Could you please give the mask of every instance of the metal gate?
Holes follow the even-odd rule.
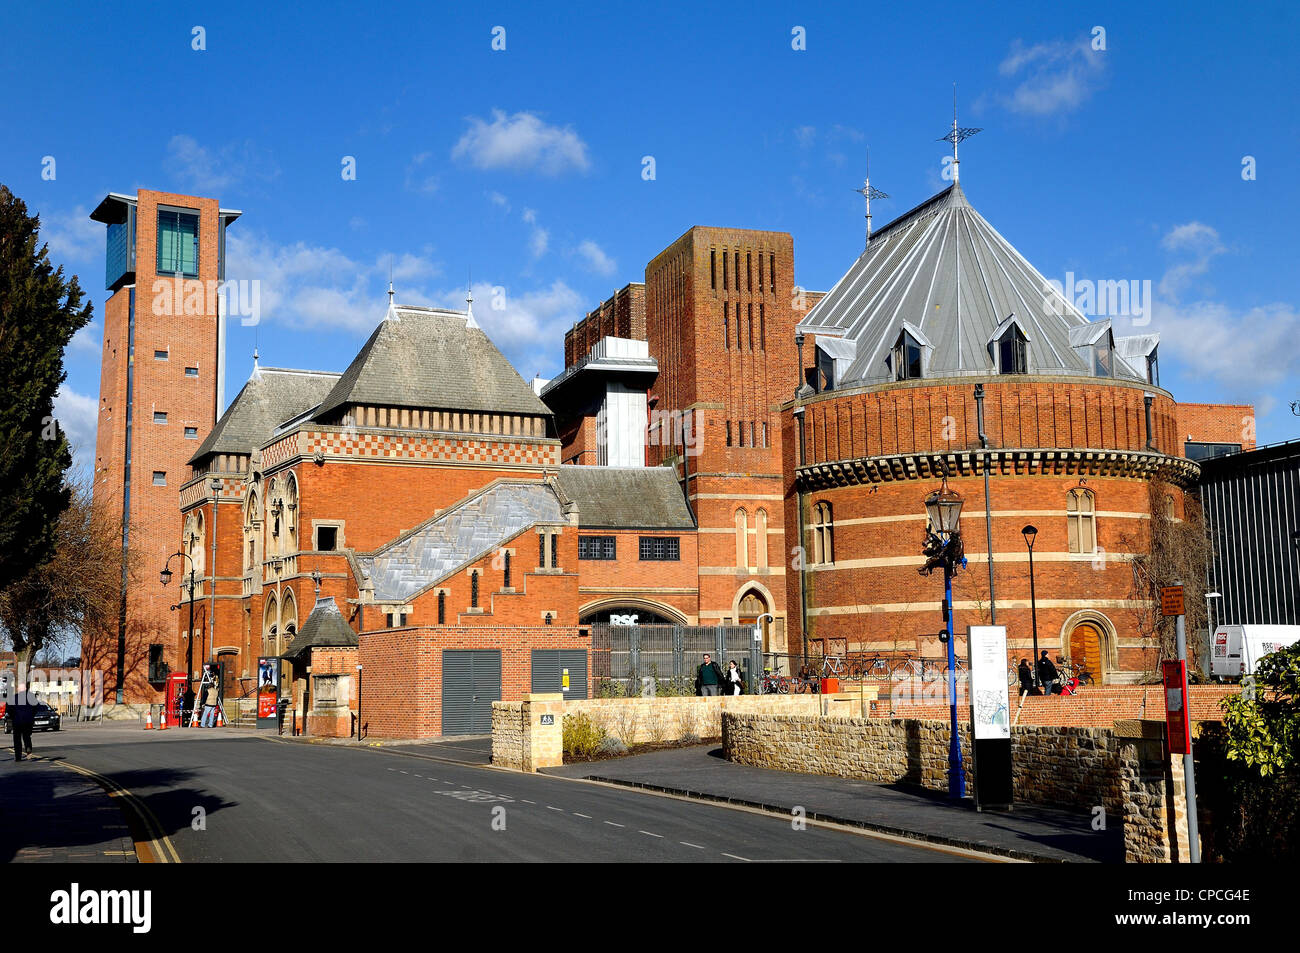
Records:
[[[442,654],[442,735],[489,733],[492,726],[492,703],[501,699],[501,650],[444,650]]]
[[[533,649],[531,653],[531,691],[535,693],[563,693],[566,700],[588,698],[587,675],[587,650],[547,650]],[[563,686],[565,670],[569,674],[568,689]]]
[[[730,660],[735,660],[746,680],[746,692],[753,691],[751,674],[761,669],[761,643],[754,640],[754,626],[690,626],[656,625],[632,626],[596,624],[591,627],[592,647],[592,678],[597,694],[640,695],[647,689],[649,678],[656,682],[655,690],[660,693],[693,694],[695,674],[705,652],[709,653],[725,672]]]

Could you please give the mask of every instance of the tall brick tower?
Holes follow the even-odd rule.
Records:
[[[90,216],[107,226],[106,287],[112,293],[104,307],[104,333],[94,479],[94,503],[122,521],[122,546],[132,553],[130,579],[124,567],[118,624],[114,630],[84,633],[83,666],[104,671],[105,703],[140,705],[159,700],[167,657],[175,658],[176,626],[168,606],[186,597],[179,588],[162,589],[157,574],[182,542],[178,490],[189,474],[187,462],[212,427],[220,410],[224,331],[216,290],[224,278],[226,226],[241,213],[220,208],[217,200],[141,189],[136,196],[110,193]],[[189,571],[183,560],[171,561],[178,580]]]
[[[781,436],[778,407],[789,395],[798,370],[793,327],[802,314],[793,281],[793,239],[786,232],[694,227],[656,257],[646,268],[646,336],[661,371],[650,393],[651,430],[648,462],[652,465],[675,459],[699,526],[699,614],[701,624],[750,623],[770,612],[776,619],[764,621],[766,651],[786,652],[786,573],[790,556],[784,533]],[[682,414],[693,446],[682,460],[679,434],[675,439],[668,428],[674,414]]]

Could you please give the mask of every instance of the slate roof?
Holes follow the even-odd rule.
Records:
[[[503,542],[535,523],[555,523],[563,520],[560,501],[550,486],[538,481],[499,482],[462,503],[442,513],[372,554],[356,558],[358,564],[373,586],[375,599],[381,601],[405,600],[491,552]]]
[[[191,465],[213,454],[248,454],[270,440],[279,424],[316,406],[336,384],[340,375],[336,373],[273,368],[256,370],[189,460]]]
[[[695,524],[672,467],[623,468],[619,467],[567,465],[560,467],[558,482],[561,494],[578,505],[580,528],[596,528],[693,529]]]
[[[308,617],[281,658],[296,659],[311,647],[354,647],[358,645],[357,635],[344,619],[333,596],[319,597]]]
[[[400,305],[391,308],[385,320],[377,327],[315,414],[318,421],[350,404],[361,404],[548,416],[550,411],[481,329],[469,319],[468,312]]]
[[[1053,288],[1036,269],[970,205],[960,185],[956,183],[872,234],[866,249],[837,283],[798,325],[805,332],[848,339],[856,342],[855,358],[835,383],[837,387],[894,380],[887,360],[904,321],[919,329],[932,344],[927,353],[925,378],[995,374],[996,366],[989,344],[995,329],[1014,314],[1028,335],[1028,373],[1091,375],[1090,354],[1071,345],[1101,332],[1110,322],[1093,323]],[[1141,380],[1142,376],[1121,359],[1115,361],[1116,377]]]

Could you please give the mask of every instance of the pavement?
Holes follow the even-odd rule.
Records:
[[[548,769],[542,773],[599,781],[713,801],[736,804],[788,815],[800,807],[808,818],[872,830],[920,842],[978,850],[1020,860],[1040,862],[1123,862],[1123,846],[1119,818],[1105,831],[1093,831],[1091,813],[1024,804],[1016,805],[1011,812],[977,812],[970,800],[954,804],[943,793],[906,785],[889,785],[857,780],[786,772],[735,764],[723,759],[717,743]]]
[[[42,753],[48,733],[34,733],[34,754],[15,763],[10,745],[0,755],[0,862],[133,863],[137,860],[133,838],[115,801],[97,781]]]

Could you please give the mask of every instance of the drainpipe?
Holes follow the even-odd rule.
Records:
[[[974,395],[977,407],[977,426],[981,449],[986,452],[982,455],[982,465],[984,484],[984,502],[987,544],[990,605],[990,625],[996,625],[996,607],[994,583],[994,558],[991,515],[991,506],[988,463],[988,441],[985,429],[984,404],[984,386],[982,382],[975,384]]]
[[[805,540],[804,505],[804,495],[797,473],[795,479],[799,561],[800,567],[798,572],[799,584],[801,631],[801,654],[807,664],[807,641],[808,609],[806,587],[806,560],[803,555]],[[797,404],[792,411],[797,423],[799,451],[799,462],[802,467],[805,459],[804,446],[804,408]],[[801,334],[796,340],[801,340]]]

